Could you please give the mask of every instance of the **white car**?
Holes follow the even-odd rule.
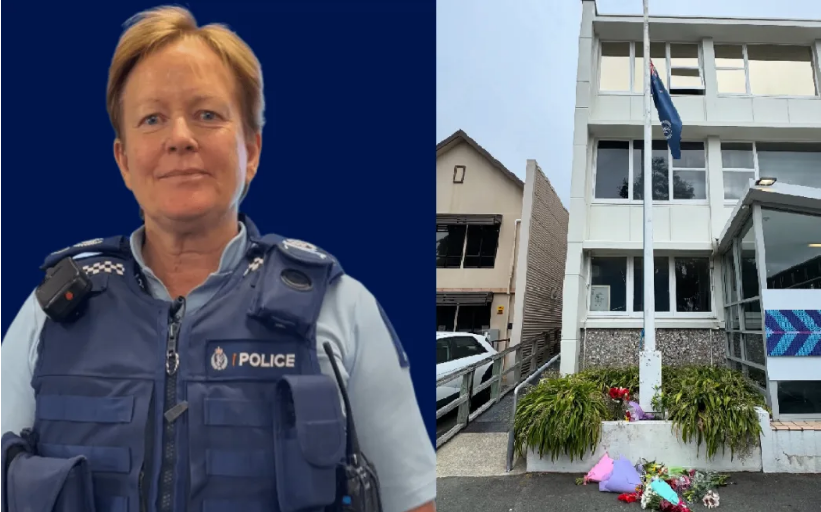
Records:
[[[492,377],[492,368],[493,364],[489,359],[498,353],[488,341],[486,336],[467,333],[453,332],[437,332],[437,381],[443,377],[486,359],[488,360],[487,364],[479,366],[474,375],[474,390]],[[437,387],[437,411],[460,397],[463,378],[459,377],[455,379]],[[490,398],[490,387],[474,396],[472,403],[472,408],[482,405]]]

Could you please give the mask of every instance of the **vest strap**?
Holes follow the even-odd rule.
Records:
[[[83,254],[93,254],[96,256],[108,256],[119,259],[126,259],[130,257],[130,242],[128,238],[123,236],[117,236],[113,237],[96,239],[80,243],[53,253],[46,258],[41,268],[43,272],[53,267],[60,261],[66,258],[73,257]]]

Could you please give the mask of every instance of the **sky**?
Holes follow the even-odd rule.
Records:
[[[582,2],[577,0],[438,0],[437,5],[437,143],[461,128],[520,178],[525,179],[526,159],[535,159],[550,180],[565,205],[569,205],[575,84]],[[650,15],[697,15],[715,17],[821,19],[821,0],[650,0]],[[597,0],[598,13],[642,15],[642,0]]]

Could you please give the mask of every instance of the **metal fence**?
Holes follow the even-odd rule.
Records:
[[[525,342],[509,348],[510,339],[493,341],[498,353],[491,357],[437,379],[437,388],[458,379],[462,379],[459,397],[437,411],[437,421],[458,409],[457,425],[437,438],[437,449],[449,441],[513,390],[522,382],[533,375],[533,369],[539,368],[560,350],[561,329],[555,328]],[[486,382],[474,388],[474,379],[477,369],[490,363],[493,363],[491,378]],[[490,400],[471,413],[471,405],[473,397],[490,387]],[[510,364],[511,354],[515,354],[514,361]]]

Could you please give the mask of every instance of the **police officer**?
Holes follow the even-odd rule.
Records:
[[[130,236],[94,240],[48,255],[43,266],[47,278],[27,302],[9,330],[2,347],[3,510],[208,512],[337,510],[349,502],[338,468],[345,458],[346,424],[331,360],[321,348],[329,343],[347,389],[362,448],[378,472],[385,512],[434,511],[435,455],[420,414],[409,375],[407,358],[377,300],[359,283],[346,275],[334,257],[309,243],[262,235],[252,221],[238,212],[238,205],[256,173],[260,156],[264,106],[260,65],[251,50],[234,33],[216,24],[199,28],[188,10],[162,7],[136,17],[121,38],[110,68],[107,105],[116,134],[114,153],[123,178],[143,210],[144,226]]]

